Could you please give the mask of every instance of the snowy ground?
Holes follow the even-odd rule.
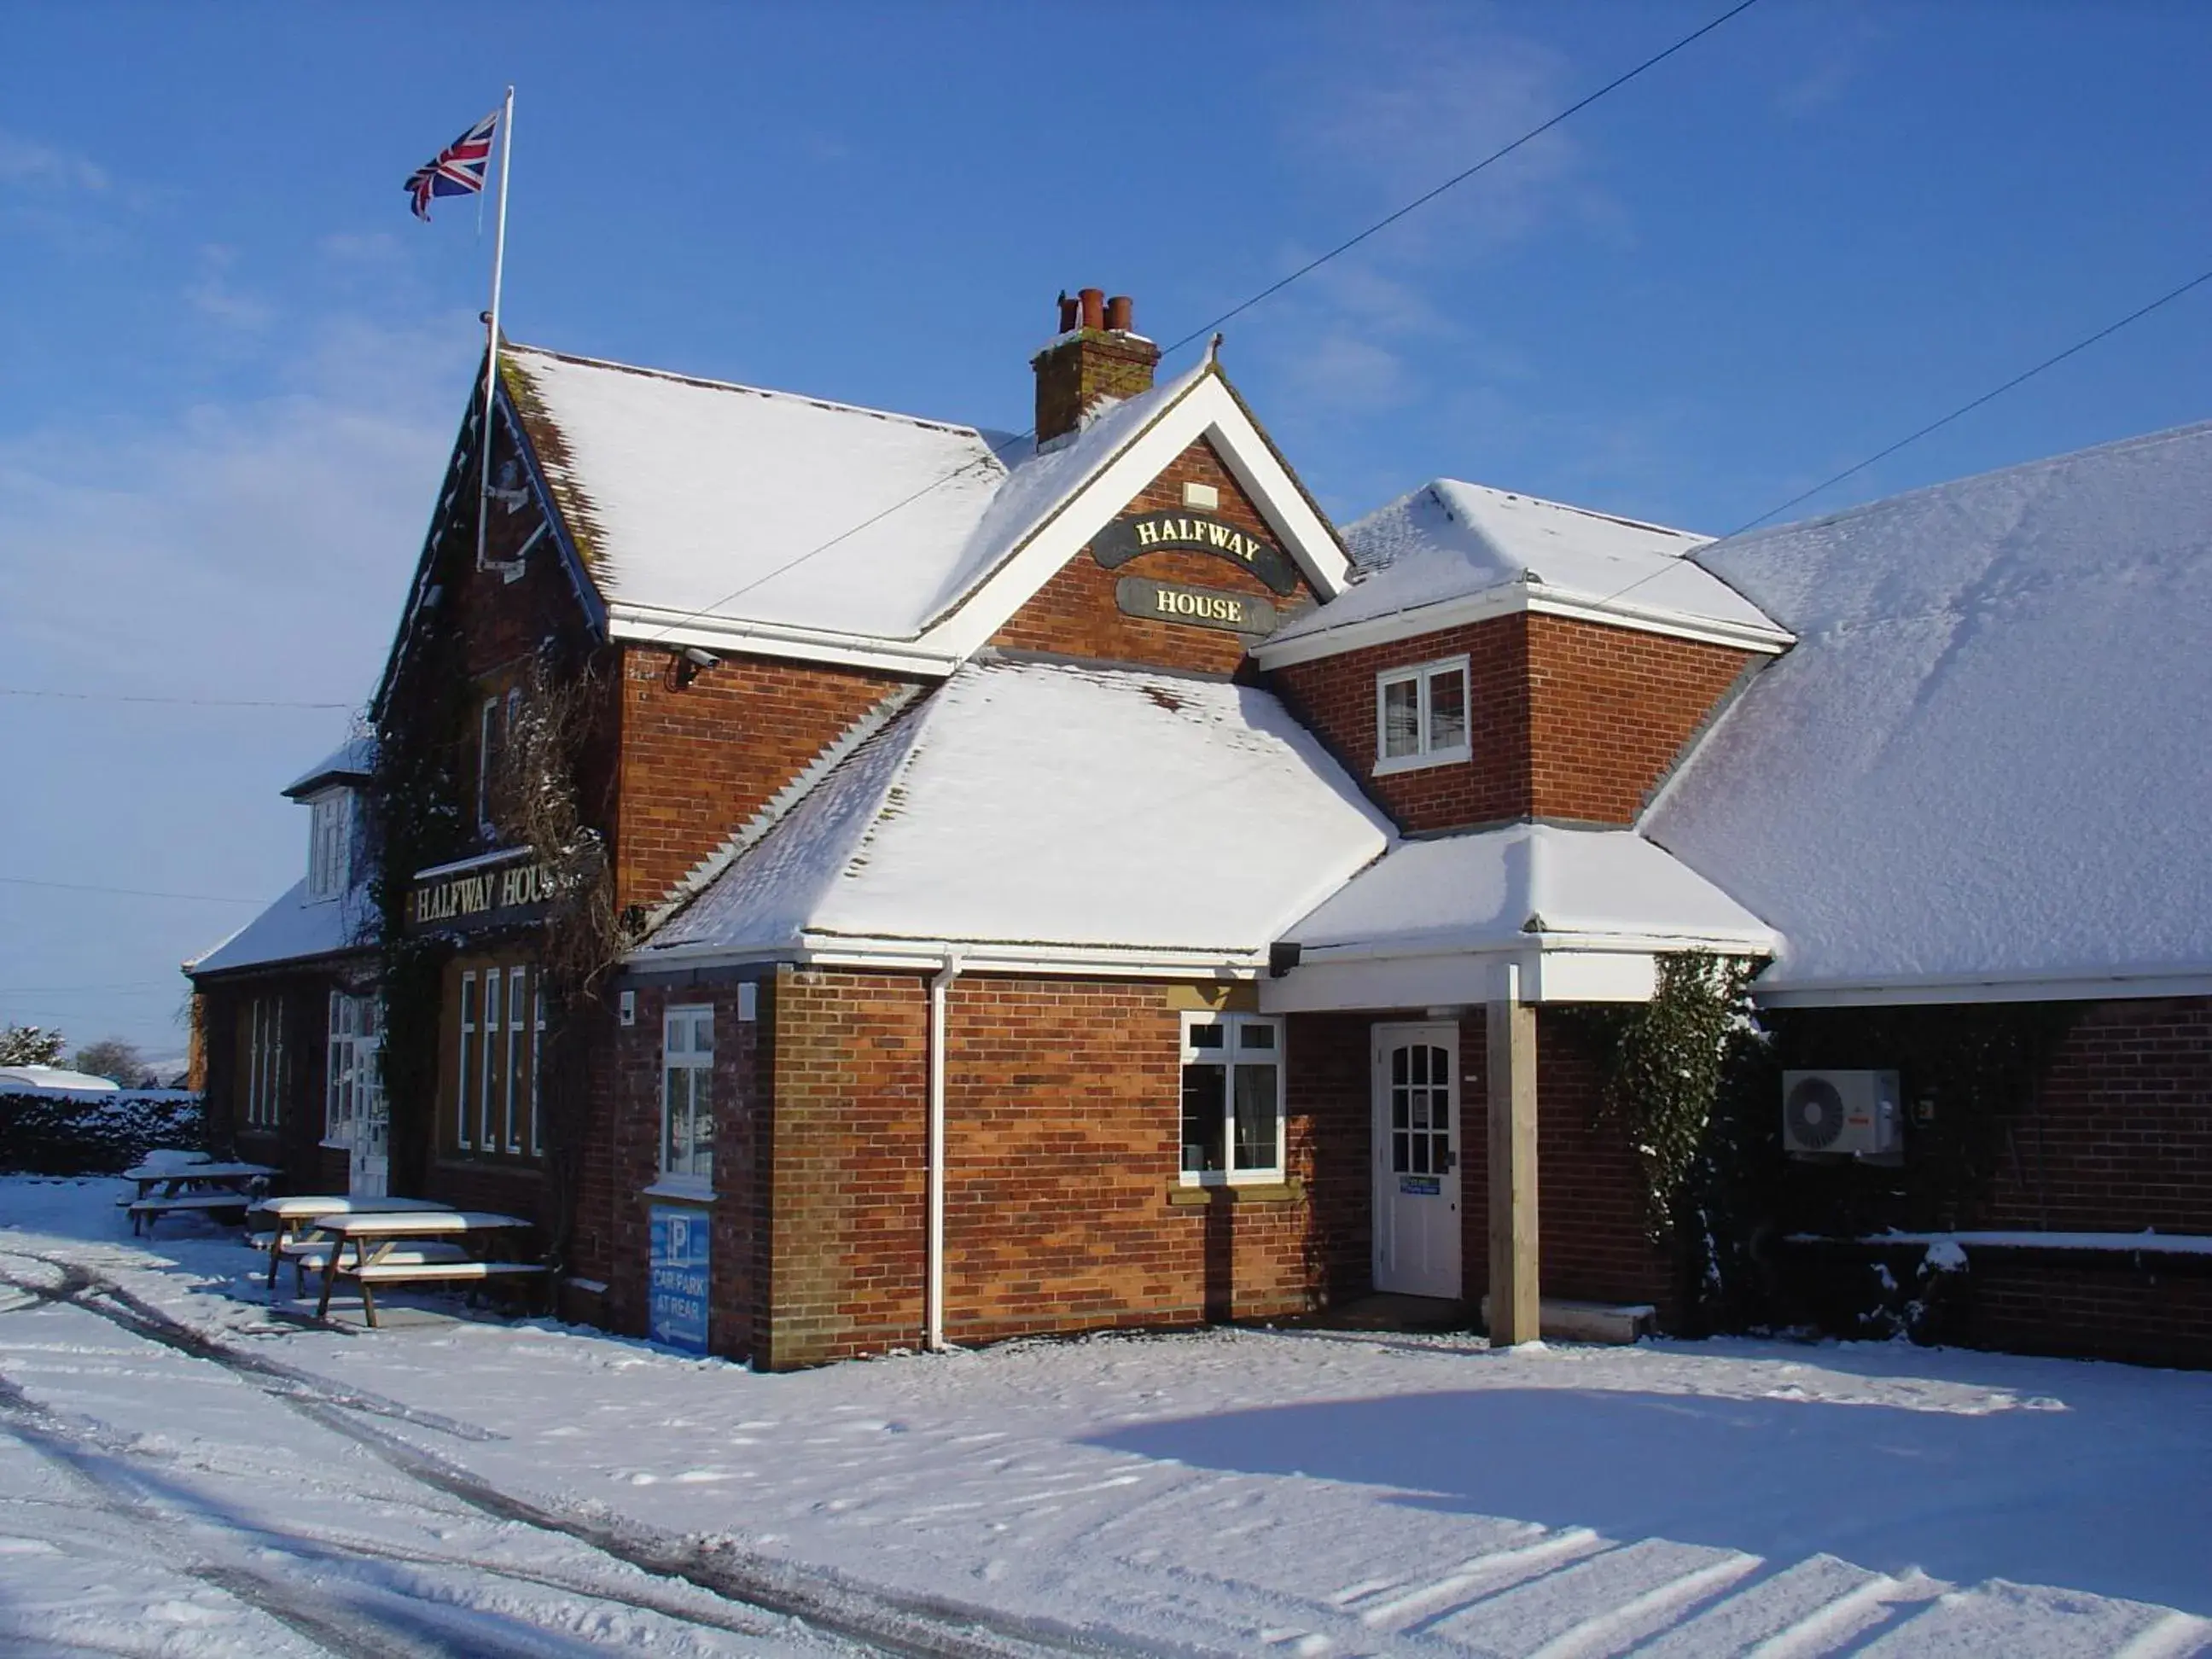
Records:
[[[1721,1343],[1491,1354],[1474,1341],[1243,1331],[1024,1346],[766,1376],[573,1329],[458,1318],[451,1304],[397,1307],[384,1331],[322,1330],[261,1306],[257,1258],[215,1229],[132,1242],[108,1183],[0,1182],[0,1650],[149,1654],[706,1654],[804,1651],[1576,1655],[2124,1655],[2132,1659],[2212,1652],[2212,1376],[1893,1346]]]

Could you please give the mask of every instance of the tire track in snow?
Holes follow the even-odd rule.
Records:
[[[1527,1659],[1578,1659],[1579,1656],[1610,1650],[1620,1638],[1637,1633],[1637,1626],[1656,1615],[1664,1616],[1714,1594],[1764,1565],[1762,1557],[1733,1553],[1717,1561],[1684,1574],[1581,1621],[1537,1648]]]
[[[1446,1575],[1404,1593],[1358,1609],[1360,1623],[1376,1630],[1420,1620],[1434,1622],[1479,1600],[1526,1582],[1571,1559],[1580,1559],[1611,1547],[1589,1528],[1573,1528],[1523,1545],[1492,1552],[1470,1559]],[[1479,1585],[1486,1586],[1480,1596],[1469,1597],[1465,1593]]]
[[[651,1575],[680,1579],[717,1596],[878,1650],[932,1659],[1022,1659],[1030,1655],[1121,1656],[1178,1652],[1120,1636],[1068,1630],[940,1598],[904,1595],[716,1545],[670,1534],[628,1519],[606,1522],[532,1502],[490,1485],[464,1468],[346,1413],[354,1409],[445,1431],[471,1427],[359,1391],[333,1389],[320,1378],[232,1348],[189,1327],[111,1281],[72,1263],[21,1251],[5,1252],[61,1272],[64,1286],[46,1288],[0,1274],[0,1282],[51,1302],[65,1302],[144,1339],[242,1376],[269,1397],[358,1444],[406,1477],[495,1518],[568,1538]],[[502,1438],[477,1429],[463,1438]],[[620,1594],[593,1592],[599,1599],[621,1602]]]

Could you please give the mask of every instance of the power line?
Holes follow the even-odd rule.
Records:
[[[69,691],[54,690],[0,687],[0,696],[5,696],[125,703],[137,703],[209,707],[301,709],[328,711],[351,710],[356,705],[345,702],[279,700],[212,698]]]
[[[2122,318],[2058,352],[1897,441],[1728,532],[1729,536],[1740,535],[1873,465],[2179,298],[2212,279],[2212,270],[2207,270]]]
[[[1743,13],[1759,0],[1739,0],[1737,3],[1524,133],[1164,348],[1164,358],[1215,331],[1219,325],[1255,307],[1308,275],[1463,183]],[[821,544],[805,550],[700,608],[679,617],[655,631],[646,642],[660,640],[676,629],[707,615],[842,544],[906,507],[984,465],[983,457],[961,465]],[[1034,437],[1034,426],[987,452],[994,461]]]
[[[2212,269],[2208,269],[2112,323],[2096,331],[1894,442],[1741,525],[1718,539],[1724,540],[1742,534],[1887,458],[2197,289],[2212,281]],[[1673,560],[1600,599],[1599,605],[1610,604],[1674,568]]]
[[[1744,0],[1472,165],[1173,343],[1166,350],[1170,355],[1212,331],[1470,179],[1750,9],[1758,0]]]
[[[252,898],[106,886],[17,878],[0,877],[0,884],[100,894],[261,906],[265,906],[271,902],[265,898]]]

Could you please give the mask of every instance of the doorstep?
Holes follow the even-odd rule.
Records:
[[[1544,1339],[1598,1344],[1631,1345],[1652,1330],[1657,1311],[1651,1304],[1608,1304],[1547,1297],[1540,1299],[1540,1331]],[[1489,1297],[1484,1297],[1481,1306],[1484,1321],[1487,1322]]]

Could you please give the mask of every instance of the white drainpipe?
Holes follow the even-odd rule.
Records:
[[[925,1347],[930,1351],[941,1351],[944,1347],[944,1221],[945,1174],[945,1066],[947,990],[963,969],[960,952],[948,950],[940,969],[930,981],[929,1082],[927,1103],[927,1222]]]

